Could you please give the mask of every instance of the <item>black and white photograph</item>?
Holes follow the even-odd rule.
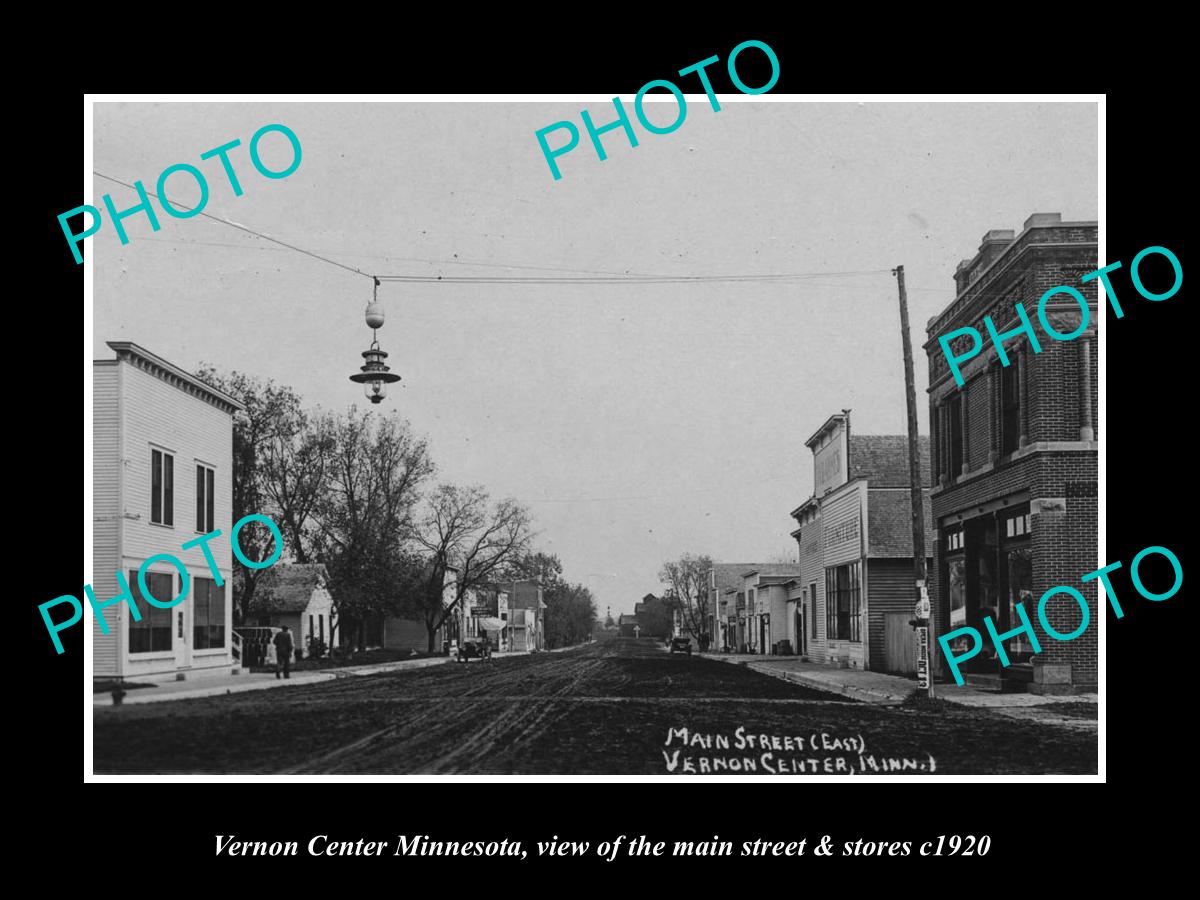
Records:
[[[284,96],[196,99],[99,96],[91,105],[91,199],[61,219],[64,255],[87,270],[89,588],[42,609],[48,646],[81,631],[91,706],[84,736],[89,780],[436,777],[838,780],[948,780],[989,775],[1101,779],[1102,622],[1113,600],[1099,571],[1103,536],[1104,361],[1098,328],[1113,295],[1104,276],[1102,109],[1096,97],[802,97],[724,87],[706,93],[694,75],[619,98]],[[1175,256],[1154,251],[1110,274],[1126,306],[1170,291]],[[1170,597],[1172,555],[1139,559],[1146,593]]]

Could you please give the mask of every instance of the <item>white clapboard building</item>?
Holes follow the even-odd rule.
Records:
[[[234,414],[243,408],[237,401],[135,343],[107,342],[117,358],[93,361],[93,570],[91,584],[98,603],[122,593],[115,572],[123,573],[142,616],[135,622],[125,601],[102,610],[109,634],[103,634],[96,616],[92,616],[94,677],[132,680],[150,675],[186,678],[192,673],[228,671],[235,665],[231,615],[232,439]],[[140,595],[138,568],[157,554],[170,554],[185,563],[191,586],[186,600],[168,610],[152,606]],[[146,588],[159,600],[168,601],[180,593],[181,576],[169,560],[157,560],[146,568]],[[218,528],[222,534],[208,543],[224,585],[218,587],[200,546],[181,551],[181,545]]]

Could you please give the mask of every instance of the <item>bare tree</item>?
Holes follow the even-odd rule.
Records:
[[[704,630],[703,602],[708,593],[708,574],[713,565],[712,559],[706,555],[698,556],[685,554],[677,560],[665,562],[659,574],[660,581],[668,587],[663,599],[673,611],[678,613],[685,628],[697,639]]]
[[[296,562],[305,563],[311,561],[315,543],[314,524],[316,512],[325,494],[336,447],[334,422],[328,415],[309,415],[300,411],[285,421],[263,441],[260,451],[261,492],[275,514],[291,556]]]
[[[506,566],[525,554],[533,537],[530,515],[527,509],[511,498],[492,503],[488,494],[481,486],[460,487],[442,484],[426,498],[423,511],[413,532],[415,540],[428,554],[425,588],[412,610],[427,626],[429,652],[433,651],[436,632],[460,605],[465,594],[473,588],[501,574]],[[451,567],[458,568],[458,577],[451,603],[445,601],[445,573]]]

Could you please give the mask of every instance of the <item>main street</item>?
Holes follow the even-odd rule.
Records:
[[[612,638],[571,650],[432,667],[217,697],[95,709],[94,756],[96,773],[351,774],[799,774],[1095,773],[1097,762],[1096,734],[940,704],[882,707],[858,703],[701,656],[669,655],[654,641]]]

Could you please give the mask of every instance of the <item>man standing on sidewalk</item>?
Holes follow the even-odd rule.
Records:
[[[287,625],[283,625],[281,632],[276,635],[273,642],[276,649],[277,660],[276,667],[276,676],[278,680],[281,676],[281,672],[283,678],[290,678],[290,665],[294,648],[293,638]]]

